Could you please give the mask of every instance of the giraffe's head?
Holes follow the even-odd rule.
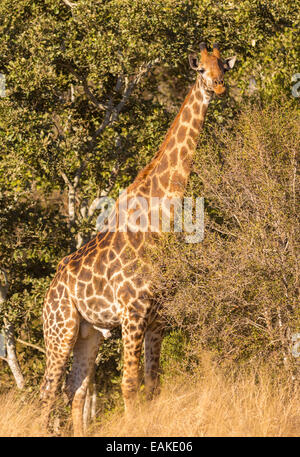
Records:
[[[214,44],[212,53],[209,54],[205,43],[200,43],[200,56],[196,57],[192,55],[189,56],[189,60],[191,68],[197,71],[199,80],[205,91],[211,94],[215,94],[219,96],[225,93],[226,89],[224,83],[224,76],[225,72],[231,70],[234,66],[236,60],[236,56],[225,59],[221,58],[220,52],[218,44]]]

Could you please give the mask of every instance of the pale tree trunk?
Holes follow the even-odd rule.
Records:
[[[6,344],[6,349],[7,353],[6,358],[4,356],[3,358],[8,364],[14,377],[16,384],[19,389],[23,389],[25,384],[24,378],[17,358],[16,352],[15,337],[14,326],[4,317],[4,333]],[[0,306],[6,301],[8,289],[8,283],[7,276],[4,270],[0,270],[4,276],[5,280],[4,285],[0,284]]]

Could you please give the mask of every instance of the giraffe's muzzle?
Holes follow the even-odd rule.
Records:
[[[226,91],[226,87],[222,84],[218,84],[220,85],[216,85],[213,89],[216,95],[220,96],[224,95]]]

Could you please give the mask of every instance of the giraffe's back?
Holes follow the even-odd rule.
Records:
[[[58,299],[67,294],[72,301],[83,318],[89,322],[102,328],[111,329],[121,324],[122,316],[127,307],[141,313],[137,301],[141,293],[145,294],[145,269],[141,270],[139,251],[143,240],[142,234],[138,233],[108,232],[100,233],[93,239],[81,248],[61,261],[58,267],[56,276],[53,282],[57,282],[60,287],[56,287],[60,291]]]

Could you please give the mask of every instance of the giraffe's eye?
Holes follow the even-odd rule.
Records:
[[[206,69],[202,68],[197,71],[202,74],[206,71],[204,70]]]

